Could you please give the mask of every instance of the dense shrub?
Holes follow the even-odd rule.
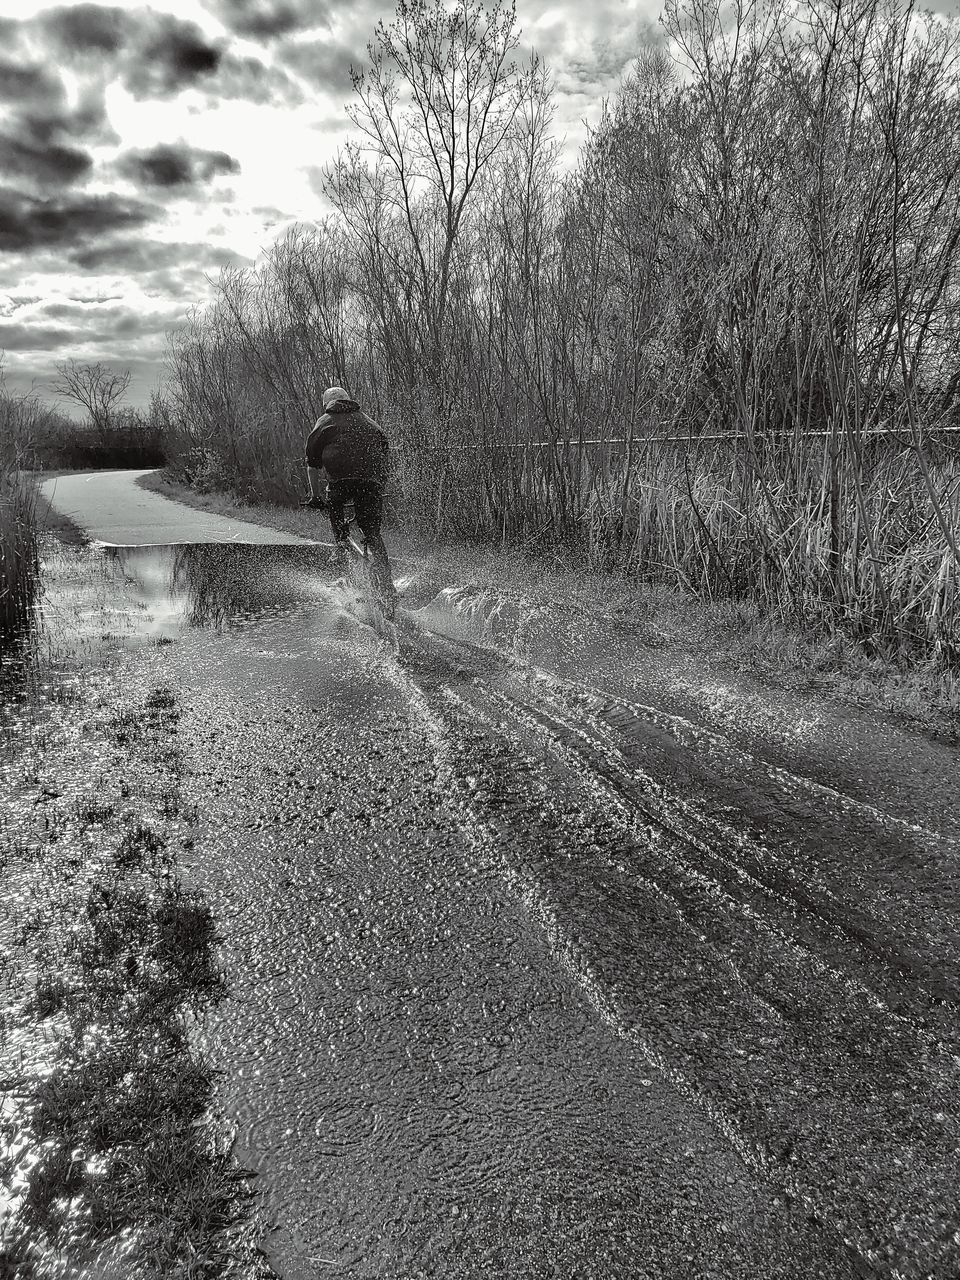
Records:
[[[162,433],[147,415],[128,409],[118,414],[109,423],[99,427],[73,420],[63,415],[50,415],[39,428],[24,439],[23,449],[24,464],[34,470],[156,467],[164,465],[166,457]]]
[[[119,467],[160,467],[167,460],[164,445],[165,411],[155,396],[147,412],[112,404],[107,412],[87,413],[83,420],[73,418],[45,403],[37,394],[15,395],[6,392],[0,366],[0,439],[8,450],[15,450],[22,468],[34,470],[87,469]],[[81,370],[97,371],[100,366],[77,366]]]
[[[32,491],[19,474],[16,457],[10,445],[0,445],[0,648],[27,634],[38,589],[39,571],[36,516]]]

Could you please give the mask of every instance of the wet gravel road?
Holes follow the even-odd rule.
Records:
[[[731,687],[708,698],[636,638],[597,626],[588,651],[581,619],[541,626],[508,649],[465,615],[463,594],[407,602],[395,636],[378,634],[355,592],[326,578],[312,548],[176,547],[59,552],[49,578],[48,612],[58,645],[84,635],[91,659],[122,661],[125,680],[175,690],[187,794],[201,814],[189,872],[212,901],[234,990],[205,1033],[244,1160],[262,1176],[272,1261],[282,1276],[430,1277],[954,1277],[959,1275],[956,750],[827,707]]]

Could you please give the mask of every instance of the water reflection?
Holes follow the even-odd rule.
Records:
[[[222,628],[232,620],[251,617],[301,602],[303,576],[316,573],[321,567],[315,547],[205,544],[179,544],[168,546],[105,549],[124,576],[156,609],[158,605],[172,611],[182,626]]]
[[[316,598],[325,568],[315,548],[307,546],[181,545],[99,546],[81,550],[53,547],[44,562],[45,597],[43,610],[46,629],[53,645],[90,651],[133,648],[173,640],[190,628],[222,628]]]

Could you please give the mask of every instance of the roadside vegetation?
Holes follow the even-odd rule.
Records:
[[[554,136],[551,76],[538,60],[520,61],[514,11],[464,0],[450,11],[438,4],[406,5],[377,29],[349,107],[355,136],[322,176],[334,212],[319,228],[292,230],[257,269],[222,271],[214,301],[171,338],[167,451],[179,477],[203,490],[227,489],[244,498],[288,503],[300,491],[302,440],[326,383],[345,383],[386,425],[395,441],[405,520],[425,534],[576,553],[589,567],[676,586],[705,598],[753,601],[770,620],[844,634],[876,653],[957,667],[960,612],[960,322],[955,304],[960,250],[960,29],[901,0],[815,0],[803,6],[669,0],[663,15],[665,42],[646,49],[567,173]]]
[[[195,819],[180,795],[176,700],[161,687],[136,706],[106,706],[92,714],[64,692],[58,727],[39,725],[23,752],[19,788],[11,788],[0,848],[10,888],[21,899],[12,936],[0,917],[0,938],[21,960],[12,970],[30,978],[3,1015],[10,1050],[0,1055],[7,1103],[0,1132],[0,1172],[8,1199],[0,1272],[34,1280],[61,1274],[66,1260],[77,1274],[122,1274],[134,1277],[231,1277],[248,1280],[271,1275],[259,1254],[249,1181],[232,1157],[229,1137],[214,1112],[212,1071],[198,1045],[196,1029],[225,993],[211,911],[199,892],[184,885],[178,871],[179,850],[193,846]],[[96,781],[75,774],[90,758],[92,749],[100,765]]]
[[[741,674],[772,687],[819,695],[854,706],[888,714],[901,723],[954,743],[960,741],[960,672],[937,657],[884,652],[837,630],[788,622],[769,616],[755,598],[705,598],[669,582],[641,581],[605,570],[593,570],[564,546],[531,554],[526,547],[450,539],[439,541],[408,528],[391,532],[391,552],[406,604],[419,608],[441,594],[458,611],[482,620],[494,619],[493,636],[499,644],[520,650],[531,621],[562,635],[571,616],[582,618],[587,637],[600,625],[622,631],[665,658],[692,659],[703,676]],[[144,488],[207,512],[242,518],[306,538],[329,537],[323,516],[277,503],[243,502],[224,492],[198,492],[158,470],[137,482]]]
[[[0,368],[0,436],[5,448],[15,453],[22,468],[33,471],[76,470],[118,467],[151,467],[163,465],[165,458],[161,423],[157,417],[156,401],[146,412],[123,404],[129,383],[129,372],[117,372],[100,363],[86,364],[70,361],[61,365],[52,392],[84,412],[79,420],[46,403],[38,393],[15,395],[6,392]]]
[[[39,586],[38,524],[34,492],[19,473],[19,459],[14,440],[6,430],[3,405],[0,401],[0,651],[29,634],[31,617]]]

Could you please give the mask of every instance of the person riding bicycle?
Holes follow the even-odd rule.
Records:
[[[330,387],[322,395],[323,412],[306,439],[305,454],[310,494],[301,505],[318,509],[328,508],[339,563],[346,563],[349,524],[344,513],[345,504],[353,501],[356,521],[372,558],[371,579],[389,614],[393,611],[396,594],[388,557],[381,533],[389,451],[388,439],[382,428],[362,411],[359,404],[341,387]],[[321,472],[327,473],[326,496],[320,494]]]

